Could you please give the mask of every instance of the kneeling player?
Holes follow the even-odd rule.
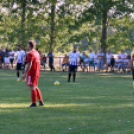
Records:
[[[70,59],[69,67],[69,71],[68,82],[70,82],[71,74],[72,72],[73,74],[73,82],[75,82],[76,73],[77,71],[77,66],[79,62],[78,63],[78,58],[82,56],[79,54],[81,53],[77,52],[76,47],[74,47],[73,51],[70,52],[68,56]]]
[[[37,96],[38,98],[40,107],[41,106],[45,105],[44,104],[43,102],[41,93],[38,87],[39,72],[40,68],[40,54],[34,49],[36,45],[34,41],[29,41],[27,46],[29,51],[30,51],[27,55],[27,67],[25,72],[23,76],[22,75],[22,79],[25,79],[27,73],[27,85],[30,87],[31,91],[31,95],[32,103],[30,107],[35,107],[37,106],[36,101],[37,103]]]

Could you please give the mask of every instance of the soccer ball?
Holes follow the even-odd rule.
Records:
[[[57,81],[53,84],[57,85],[60,85],[60,82]]]

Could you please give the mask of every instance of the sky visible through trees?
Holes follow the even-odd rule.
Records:
[[[75,45],[78,46],[81,51],[90,49],[91,47],[93,50],[102,48],[105,52],[110,49],[115,52],[122,50],[120,49],[130,50],[132,45],[134,41],[134,32],[133,28],[134,22],[134,13],[133,0],[76,0],[78,1],[70,0],[66,1],[56,0],[23,0],[25,1],[17,0],[1,0],[0,29],[0,45],[2,46],[14,48],[18,44],[19,44],[25,47],[28,40],[31,39],[35,40],[39,48],[43,51],[47,51],[51,50],[58,51],[70,51],[71,47]]]

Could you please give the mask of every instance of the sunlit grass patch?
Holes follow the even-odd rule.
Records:
[[[39,82],[39,86],[42,92],[43,98],[45,103],[44,107],[30,108],[28,107],[31,103],[30,91],[25,82],[21,81],[17,83],[16,75],[16,71],[4,71],[0,70],[0,92],[0,134],[30,134],[28,133],[37,134],[100,134],[134,134],[134,100],[131,74],[91,73],[77,73],[76,83],[70,82],[69,84],[67,81],[68,72],[45,72],[41,71],[41,74]],[[55,87],[54,83],[57,79],[61,84]]]

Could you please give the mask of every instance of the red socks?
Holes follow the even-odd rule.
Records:
[[[36,90],[37,96],[39,101],[42,101],[42,95],[39,89],[37,87]]]
[[[37,94],[36,90],[31,90],[31,97],[32,103],[36,103],[37,101]]]
[[[37,87],[36,90],[31,90],[31,97],[32,103],[36,103],[37,102],[37,98],[38,96],[38,100],[41,101],[42,101],[42,96],[40,91]]]

